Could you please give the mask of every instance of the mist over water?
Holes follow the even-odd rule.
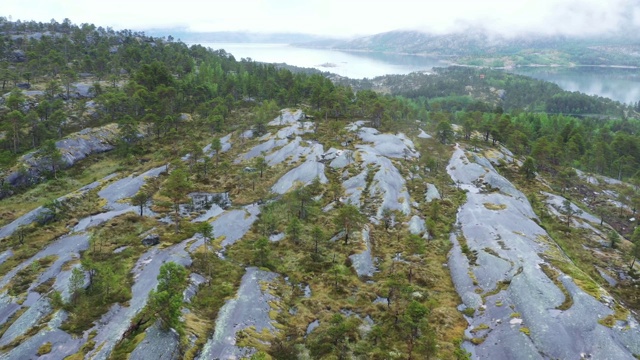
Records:
[[[417,71],[430,71],[435,67],[445,67],[449,65],[448,59],[414,55],[392,54],[365,52],[346,52],[334,50],[299,48],[284,44],[214,43],[199,43],[214,50],[222,49],[231,54],[238,60],[242,58],[250,58],[256,61],[272,63],[284,63],[300,67],[313,68],[356,79],[369,78],[391,74],[406,74]],[[627,104],[640,101],[640,69],[585,67],[523,67],[509,70],[511,72],[555,83],[565,90],[582,92],[591,95],[606,97]]]

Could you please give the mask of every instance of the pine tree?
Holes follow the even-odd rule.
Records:
[[[69,292],[71,301],[74,303],[84,290],[85,276],[84,271],[80,268],[76,267],[73,268],[69,283]]]
[[[162,194],[170,198],[174,206],[174,218],[176,225],[176,233],[179,229],[180,218],[179,209],[180,211],[179,204],[193,188],[191,181],[189,180],[187,172],[181,166],[171,172],[163,187]]]
[[[157,279],[158,283],[156,289],[149,294],[149,298],[150,306],[161,322],[162,325],[165,329],[172,328],[181,333],[182,331],[182,324],[180,320],[183,300],[183,292],[187,285],[187,270],[181,265],[171,262],[167,262],[161,266]]]
[[[211,145],[211,150],[215,151],[216,159],[216,166],[218,165],[219,161],[219,157],[222,146],[220,138],[216,137],[212,140]]]
[[[527,180],[531,180],[535,179],[536,175],[536,166],[534,161],[532,157],[528,156],[525,160],[520,170]]]
[[[47,140],[44,144],[38,156],[46,161],[55,179],[57,179],[58,170],[62,167],[64,163],[62,153],[56,145],[55,140]]]

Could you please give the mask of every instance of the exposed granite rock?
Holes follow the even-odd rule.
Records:
[[[204,346],[198,359],[202,360],[209,359],[235,359],[249,357],[254,353],[256,349],[239,347],[236,341],[236,333],[251,327],[258,333],[265,331],[273,333],[277,331],[276,322],[268,316],[271,309],[270,302],[280,300],[267,291],[263,290],[262,283],[270,283],[279,278],[277,274],[249,267],[243,277],[236,298],[227,301],[218,314],[213,335]]]
[[[69,167],[90,155],[113,150],[119,137],[119,131],[116,124],[110,124],[99,128],[88,128],[68,136],[65,138],[56,142],[56,147],[62,152],[62,167]],[[49,161],[46,157],[40,156],[40,152],[32,152],[23,156],[18,162],[24,165],[22,169],[11,172],[2,180],[10,186],[9,191],[0,191],[0,199],[11,194],[11,187],[27,187],[37,183],[43,180],[45,174],[51,171],[51,167]]]
[[[409,230],[411,234],[415,235],[419,235],[424,232],[425,232],[427,228],[426,227],[425,220],[414,214],[408,223]]]
[[[159,244],[160,240],[160,239],[159,235],[155,234],[151,234],[142,239],[142,244],[146,246],[153,246]]]
[[[428,183],[427,185],[427,189],[425,195],[425,201],[428,203],[436,199],[441,199],[441,196],[438,190],[434,184]]]
[[[614,313],[608,302],[594,297],[576,285],[573,279],[556,268],[564,291],[542,271],[541,265],[549,266],[541,255],[556,245],[548,240],[547,232],[536,223],[536,217],[526,197],[507,180],[495,172],[492,165],[478,156],[475,162],[470,161],[462,149],[456,149],[447,169],[453,180],[463,189],[467,190],[467,199],[458,212],[458,233],[451,236],[454,245],[449,257],[449,266],[454,284],[466,307],[477,309],[475,316],[467,319],[470,325],[466,333],[469,338],[478,337],[484,339],[478,346],[466,341],[463,346],[472,353],[473,358],[488,359],[512,359],[516,358],[539,359],[557,358],[632,359],[637,352],[633,347],[640,342],[640,332],[636,326],[607,328],[598,321]],[[468,251],[476,254],[470,262],[458,241],[460,234],[464,236]],[[489,325],[483,334],[469,332],[481,324]],[[572,298],[571,308],[561,309],[566,294]],[[494,208],[486,207],[487,203],[499,205]],[[607,293],[601,288],[601,294]]]
[[[277,117],[267,124],[270,126],[275,126],[292,124],[305,119],[306,117],[303,111],[299,109],[293,112],[289,109],[281,110],[281,115]]]
[[[362,238],[365,244],[365,250],[359,253],[349,256],[352,262],[353,267],[358,275],[358,276],[363,277],[372,277],[376,269],[376,268],[373,262],[372,252],[369,234],[370,232],[369,227],[365,226],[362,231]]]
[[[162,329],[158,322],[156,322],[145,331],[146,335],[144,339],[138,345],[130,355],[130,359],[143,360],[155,360],[159,359],[176,360],[180,358],[179,340],[179,336],[173,329],[165,330]]]

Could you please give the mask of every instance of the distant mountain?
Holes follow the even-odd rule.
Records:
[[[327,48],[339,50],[383,52],[417,54],[452,57],[462,63],[470,65],[479,65],[500,66],[537,64],[542,65],[556,64],[565,65],[573,64],[588,65],[632,65],[636,66],[640,64],[640,40],[630,35],[619,34],[596,37],[571,37],[563,35],[523,35],[512,37],[491,34],[481,30],[467,30],[469,31],[447,34],[429,34],[417,31],[392,31],[350,40],[326,40],[295,44],[300,47]]]
[[[335,42],[336,40],[321,36],[301,33],[264,33],[233,31],[211,32],[192,32],[181,29],[153,29],[144,32],[150,36],[163,37],[171,36],[175,39],[179,39],[184,42],[205,42],[228,43],[301,43],[314,42],[331,41]]]

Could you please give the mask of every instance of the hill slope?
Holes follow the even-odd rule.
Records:
[[[397,93],[395,80],[413,82],[411,98],[342,86],[319,74],[307,75],[249,61],[237,61],[226,53],[124,31],[117,33],[86,24],[80,27],[54,23],[0,23],[3,32],[1,51],[7,75],[0,114],[2,177],[0,208],[0,358],[138,359],[287,358],[468,358],[468,352],[486,358],[612,356],[624,359],[640,355],[640,335],[637,323],[640,238],[635,211],[640,203],[637,185],[573,170],[573,166],[634,181],[640,157],[640,122],[630,117],[607,120],[504,109],[496,105],[517,91],[528,104],[550,100],[531,88],[552,92],[552,99],[581,108],[608,105],[600,100],[564,93],[552,85],[497,73],[455,68],[398,79],[373,79]],[[613,103],[600,111],[634,110]]]
[[[567,65],[571,64],[588,65],[627,65],[638,66],[640,62],[640,48],[636,39],[626,35],[615,35],[592,38],[585,38],[562,36],[521,35],[513,37],[489,34],[481,30],[470,30],[462,32],[441,35],[424,33],[416,31],[392,31],[346,41],[328,41],[304,43],[298,45],[305,47],[317,47],[353,51],[364,51],[420,54],[447,57],[456,62],[462,64],[494,66],[539,64],[544,65],[554,64]]]

